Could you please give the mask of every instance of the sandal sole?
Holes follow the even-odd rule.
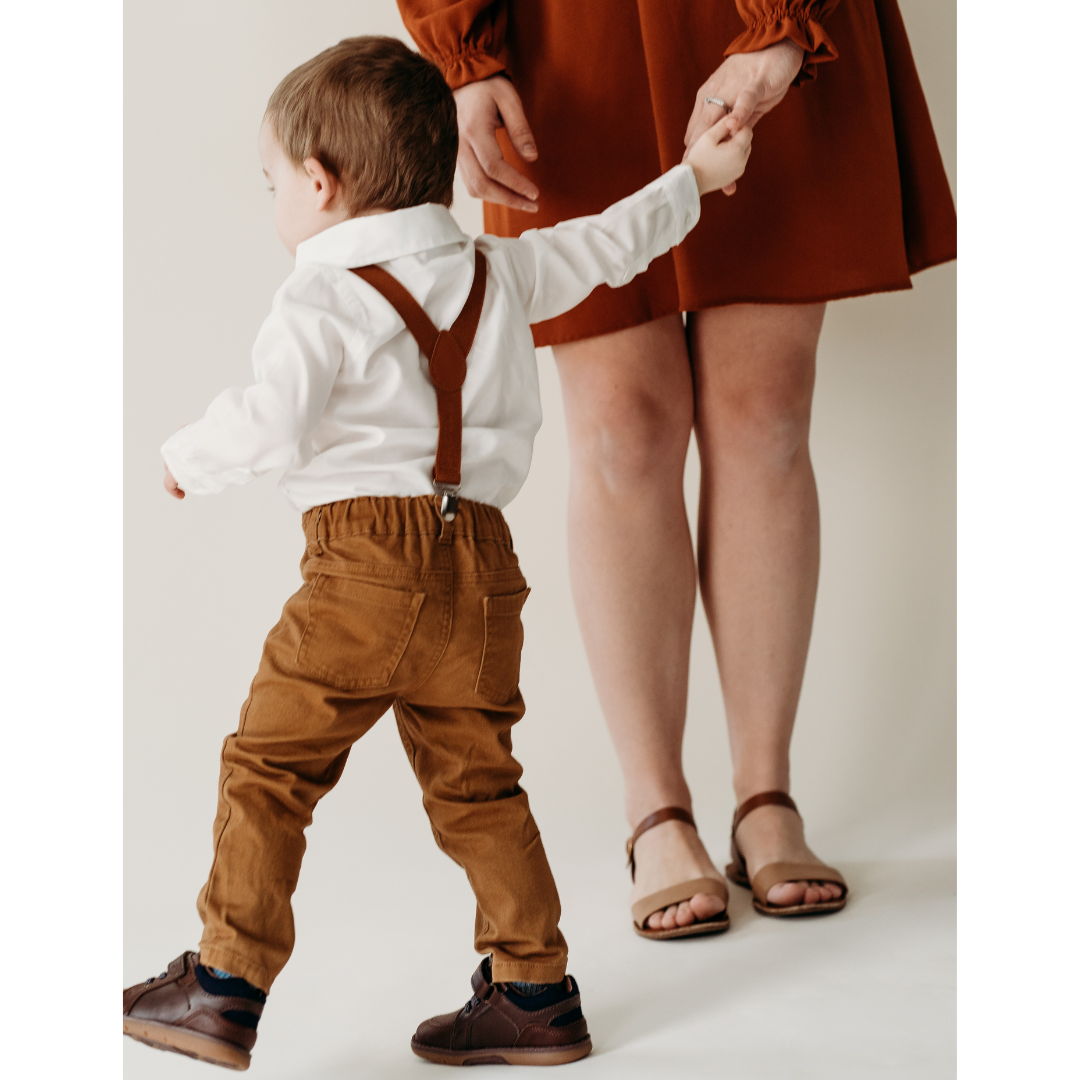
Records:
[[[753,907],[762,915],[770,917],[786,918],[819,915],[834,913],[845,907],[848,898],[846,894],[837,900],[807,905],[797,905],[782,907],[761,903],[755,895],[752,900]],[[729,880],[740,887],[748,890],[752,889],[749,879],[732,863],[725,868],[725,873]]]
[[[178,1053],[212,1064],[238,1071],[246,1071],[250,1065],[250,1053],[235,1045],[198,1032],[152,1021],[124,1016],[123,1021],[123,1033],[137,1041],[156,1049]]]
[[[635,932],[641,937],[651,940],[667,940],[697,936],[716,935],[726,932],[730,927],[730,919],[725,912],[725,917],[692,923],[684,927],[677,927],[669,929],[654,930],[640,927],[635,923],[633,927]]]
[[[481,1048],[466,1050],[453,1050],[434,1047],[418,1042],[414,1037],[411,1044],[412,1051],[422,1058],[437,1064],[463,1066],[492,1064],[538,1066],[548,1066],[564,1064],[581,1059],[592,1051],[591,1037],[587,1036],[583,1040],[566,1046],[554,1047],[492,1048]]]

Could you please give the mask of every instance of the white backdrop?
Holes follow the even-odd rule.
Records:
[[[297,518],[269,478],[215,497],[174,502],[161,489],[160,444],[224,387],[249,381],[251,342],[292,262],[277,239],[254,144],[266,98],[286,71],[342,37],[365,32],[405,35],[393,0],[330,0],[306,6],[291,0],[239,0],[165,5],[134,0],[126,6],[125,435],[125,975],[130,983],[199,940],[194,898],[208,868],[220,742],[234,728],[267,631],[296,586],[302,541]],[[793,786],[816,850],[828,861],[943,857],[954,850],[954,439],[955,271],[951,265],[919,275],[913,291],[831,304],[821,344],[811,444],[822,501],[823,557],[818,610],[794,745]],[[621,781],[589,677],[567,583],[565,508],[568,466],[559,388],[550,352],[539,353],[545,418],[531,476],[507,514],[530,586],[521,686],[530,709],[514,740],[572,929],[576,899],[565,883],[589,878],[622,912],[625,894]],[[432,844],[414,781],[391,724],[383,722],[356,748],[340,785],[317,811],[297,900],[298,930],[343,917],[384,920],[403,957],[429,958],[427,933],[415,940],[394,917],[394,876],[439,901],[427,927],[444,928],[457,983],[471,970],[471,903],[464,877]],[[703,837],[721,866],[733,803],[722,704],[708,633],[699,605],[693,649],[685,761]],[[950,179],[955,177],[955,4],[930,0],[901,1]],[[460,191],[453,212],[469,231],[481,230],[480,206]],[[696,510],[697,461],[692,449],[686,472],[687,504]]]

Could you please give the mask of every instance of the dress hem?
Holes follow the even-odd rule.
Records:
[[[912,267],[907,278],[903,281],[886,284],[878,284],[825,294],[776,297],[749,296],[745,297],[731,297],[717,302],[677,307],[649,314],[645,317],[610,324],[587,333],[539,334],[533,329],[534,345],[538,348],[555,346],[602,336],[648,323],[675,314],[694,312],[741,304],[776,305],[807,305],[882,293],[908,290],[913,287],[910,276],[927,269],[953,261],[956,253],[930,260],[923,265]]]

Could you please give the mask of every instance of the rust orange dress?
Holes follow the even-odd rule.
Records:
[[[572,312],[533,327],[537,346],[588,338],[674,313],[742,302],[805,303],[910,287],[910,274],[956,257],[955,208],[896,0],[397,0],[407,27],[423,53],[437,63],[452,88],[505,71],[513,80],[536,138],[538,161],[523,163],[499,132],[507,161],[537,184],[540,213],[529,214],[486,202],[485,229],[504,237],[580,215],[597,213],[679,163],[698,88],[731,52],[753,52],[789,37],[807,53],[796,87],[757,125],[749,167],[731,199],[718,192],[704,197],[700,223],[682,244],[621,289],[600,287]]]

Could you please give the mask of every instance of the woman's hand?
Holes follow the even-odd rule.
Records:
[[[454,91],[459,127],[458,163],[468,192],[475,197],[530,212],[536,212],[539,193],[535,185],[505,161],[495,133],[498,128],[504,127],[515,150],[522,159],[532,162],[537,156],[534,137],[525,117],[520,98],[509,79],[500,74],[487,79],[465,85]]]
[[[763,115],[780,103],[801,68],[804,57],[803,50],[788,39],[757,52],[733,55],[727,58],[698,91],[695,107],[689,122],[684,140],[685,147],[691,147],[703,133],[725,115],[734,121],[734,130],[746,126],[753,128]],[[717,105],[705,102],[706,96],[724,100],[730,110],[729,115]]]
[[[735,123],[729,116],[704,131],[687,152],[685,160],[693,168],[700,196],[716,190],[731,188],[743,172],[751,149],[752,130],[748,125],[737,129]]]

